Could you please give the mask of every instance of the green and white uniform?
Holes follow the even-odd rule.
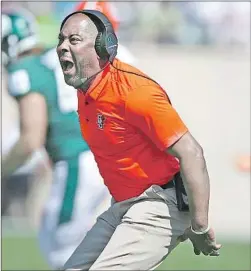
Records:
[[[53,163],[54,170],[53,175],[53,182],[50,195],[46,203],[43,214],[39,236],[41,248],[47,258],[50,265],[54,268],[59,268],[65,263],[95,221],[97,215],[102,211],[107,208],[110,200],[109,192],[103,184],[95,162],[93,156],[81,135],[78,118],[76,113],[77,105],[77,95],[75,89],[66,85],[63,76],[56,53],[56,49],[52,48],[39,55],[27,56],[13,63],[8,66],[9,80],[9,93],[17,99],[34,92],[41,94],[47,102],[48,126],[45,147]]]

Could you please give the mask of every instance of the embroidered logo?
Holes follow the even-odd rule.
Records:
[[[98,127],[99,129],[103,129],[104,128],[105,118],[102,114],[98,113],[97,117],[97,121]]]

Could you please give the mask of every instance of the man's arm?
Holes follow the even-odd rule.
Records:
[[[2,177],[6,178],[9,176],[22,165],[24,164],[33,152],[43,146],[45,142],[47,127],[47,113],[46,102],[43,96],[37,93],[31,93],[19,99],[20,125],[20,137],[18,141],[7,155],[3,158],[2,165]]]
[[[197,231],[201,231],[205,230],[208,226],[208,212],[209,208],[210,186],[209,178],[208,174],[205,160],[202,147],[198,143],[188,131],[187,133],[180,138],[177,142],[167,149],[167,152],[173,155],[178,158],[180,162],[181,172],[184,182],[184,183],[188,196],[191,218],[192,228]]]
[[[190,239],[194,247],[195,254],[198,255],[202,252],[204,255],[219,256],[219,250],[222,246],[216,243],[215,235],[213,229],[208,224],[209,199],[210,197],[210,182],[202,147],[198,143],[188,131],[183,136],[167,149],[167,152],[173,155],[179,159],[180,163],[181,172],[188,197],[191,219],[191,228],[188,228],[183,235],[179,237],[179,241],[184,241],[188,238]]]

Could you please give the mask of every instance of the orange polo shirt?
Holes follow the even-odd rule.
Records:
[[[78,111],[82,134],[94,155],[99,169],[104,181],[110,192],[116,201],[122,201],[132,197],[136,197],[142,193],[153,184],[162,185],[170,181],[175,174],[179,171],[179,163],[176,158],[166,153],[165,150],[174,143],[188,131],[186,126],[170,103],[167,95],[163,89],[155,83],[145,78],[133,74],[120,71],[109,65],[103,72],[98,75],[86,93],[78,91]],[[145,75],[135,68],[120,61],[115,59],[113,63],[117,68]]]

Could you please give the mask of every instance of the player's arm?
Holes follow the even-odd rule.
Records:
[[[3,158],[2,165],[2,177],[5,178],[9,176],[17,169],[26,162],[32,153],[44,145],[46,136],[47,124],[47,113],[46,102],[44,98],[41,94],[37,93],[29,93],[19,99],[20,125],[20,138],[14,146],[7,155]]]

